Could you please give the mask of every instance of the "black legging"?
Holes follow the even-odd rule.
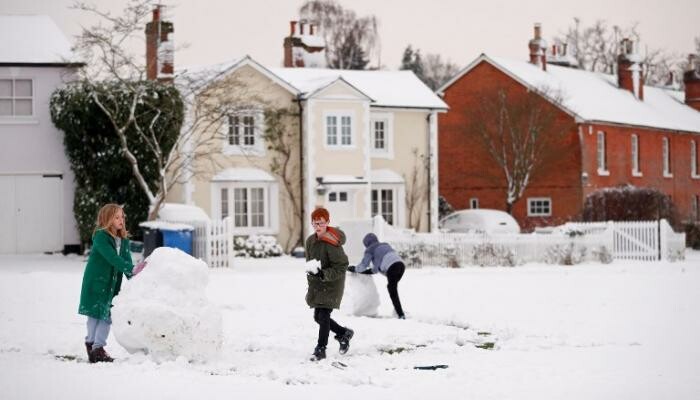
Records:
[[[392,302],[395,310],[398,316],[404,316],[404,314],[399,297],[397,287],[398,283],[401,279],[405,271],[405,265],[401,262],[396,262],[389,267],[386,274],[388,281],[387,288]]]
[[[346,329],[335,322],[330,316],[332,309],[324,308],[315,308],[314,313],[314,319],[319,325],[318,341],[317,343],[319,347],[326,347],[328,343],[329,331],[333,331],[337,336],[345,333]]]

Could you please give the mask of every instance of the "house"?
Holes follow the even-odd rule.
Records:
[[[277,236],[280,243],[288,249],[310,232],[310,213],[318,206],[328,207],[333,222],[355,219],[368,219],[374,215],[381,215],[392,225],[429,231],[437,225],[437,113],[445,111],[447,106],[410,71],[353,71],[306,67],[324,63],[318,31],[304,32],[304,21],[293,21],[289,37],[284,40],[285,68],[268,68],[249,56],[225,64],[185,70],[180,76],[206,76],[205,83],[197,95],[210,102],[216,90],[230,97],[235,105],[222,123],[202,134],[212,139],[206,158],[195,158],[191,170],[201,171],[170,192],[168,200],[201,206],[214,220],[232,216],[235,230],[240,235],[265,234]],[[284,130],[288,156],[281,155],[265,135],[268,128],[265,114],[272,109],[289,111],[276,128]],[[279,165],[286,165],[286,172],[280,172]]]
[[[548,52],[546,43],[540,34],[540,25],[535,26],[535,37],[529,42],[530,62],[493,57],[482,54],[437,91],[451,108],[449,112],[439,117],[439,192],[455,209],[472,208],[505,209],[505,188],[502,171],[480,144],[480,139],[464,128],[474,122],[468,111],[483,101],[483,94],[503,90],[511,94],[539,93],[538,101],[552,109],[556,120],[566,122],[570,127],[564,134],[556,150],[560,156],[532,178],[521,199],[514,204],[512,213],[523,227],[528,228],[571,220],[580,216],[586,196],[599,189],[623,184],[658,188],[671,197],[682,220],[697,220],[700,191],[700,175],[698,169],[698,144],[700,140],[700,74],[697,63],[685,74],[685,91],[653,87],[644,84],[639,57],[633,43],[627,39],[622,42],[617,75],[608,75],[580,70],[562,53]],[[548,54],[556,56],[549,64]],[[558,93],[557,99],[550,93]]]
[[[0,73],[0,136],[3,142],[0,151],[0,253],[20,253],[66,251],[77,251],[81,246],[73,213],[74,179],[63,145],[63,134],[52,123],[49,110],[50,97],[53,91],[68,81],[83,64],[74,62],[70,43],[49,16],[35,15],[0,15]]]

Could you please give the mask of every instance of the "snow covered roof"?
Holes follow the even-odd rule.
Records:
[[[0,15],[0,54],[0,64],[55,64],[62,65],[78,62],[71,50],[71,43],[50,17],[46,15]]]
[[[482,55],[473,62],[437,91],[441,94],[453,83],[481,62],[486,61],[526,86],[538,89],[546,88],[562,96],[562,108],[582,122],[601,122],[693,132],[700,132],[700,113],[682,102],[682,94],[666,89],[644,85],[644,100],[637,100],[631,92],[618,87],[616,76],[547,64],[547,72],[528,62]]]
[[[404,183],[403,177],[397,173],[391,170],[387,169],[377,169],[375,170],[371,170],[371,181],[374,183]]]
[[[335,80],[341,78],[373,100],[372,106],[391,107],[437,109],[448,109],[447,105],[421,81],[415,75],[412,71],[366,71],[311,68],[270,68],[269,70],[298,89],[307,96],[326,86]]]
[[[258,182],[275,181],[275,179],[272,175],[265,171],[257,168],[241,167],[234,168],[229,168],[221,171],[212,178],[212,181],[230,181],[253,182]]]

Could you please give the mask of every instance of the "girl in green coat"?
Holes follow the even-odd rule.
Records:
[[[345,235],[340,229],[328,227],[329,213],[325,208],[317,208],[311,215],[312,225],[316,232],[307,238],[305,248],[307,264],[307,273],[308,289],[306,297],[307,304],[314,309],[314,319],[319,325],[318,341],[311,360],[316,361],[326,358],[326,348],[330,331],[335,332],[335,338],[340,344],[339,353],[344,354],[349,350],[349,343],[354,334],[354,330],[338,325],[330,316],[333,309],[339,308],[343,296],[346,270],[348,266],[348,259],[342,247],[345,241]],[[316,265],[320,264],[320,268]]]
[[[79,314],[87,316],[87,335],[85,339],[85,344],[90,362],[110,362],[114,360],[104,351],[111,324],[111,315],[110,310],[113,297],[117,295],[120,289],[123,274],[130,278],[134,269],[129,246],[128,233],[125,228],[123,208],[116,204],[107,204],[100,209],[97,219],[97,225],[92,240],[93,244],[83,277],[79,309]],[[139,270],[144,265],[138,265]]]

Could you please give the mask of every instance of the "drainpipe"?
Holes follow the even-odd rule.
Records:
[[[433,156],[431,150],[431,121],[432,111],[431,109],[426,117],[427,127],[427,131],[428,147],[427,145],[428,153],[427,171],[428,189],[428,232],[432,231],[431,223],[432,219],[432,209],[431,205],[432,199],[431,174],[431,160]]]
[[[299,147],[300,157],[300,164],[299,168],[300,172],[300,205],[301,209],[300,218],[300,234],[299,245],[303,246],[304,242],[304,232],[303,232],[305,220],[304,215],[304,190],[305,192],[304,183],[304,164],[303,166],[304,158],[303,125],[303,108],[301,95],[297,95],[296,99],[293,101],[297,102],[299,110],[299,141],[300,149]]]

